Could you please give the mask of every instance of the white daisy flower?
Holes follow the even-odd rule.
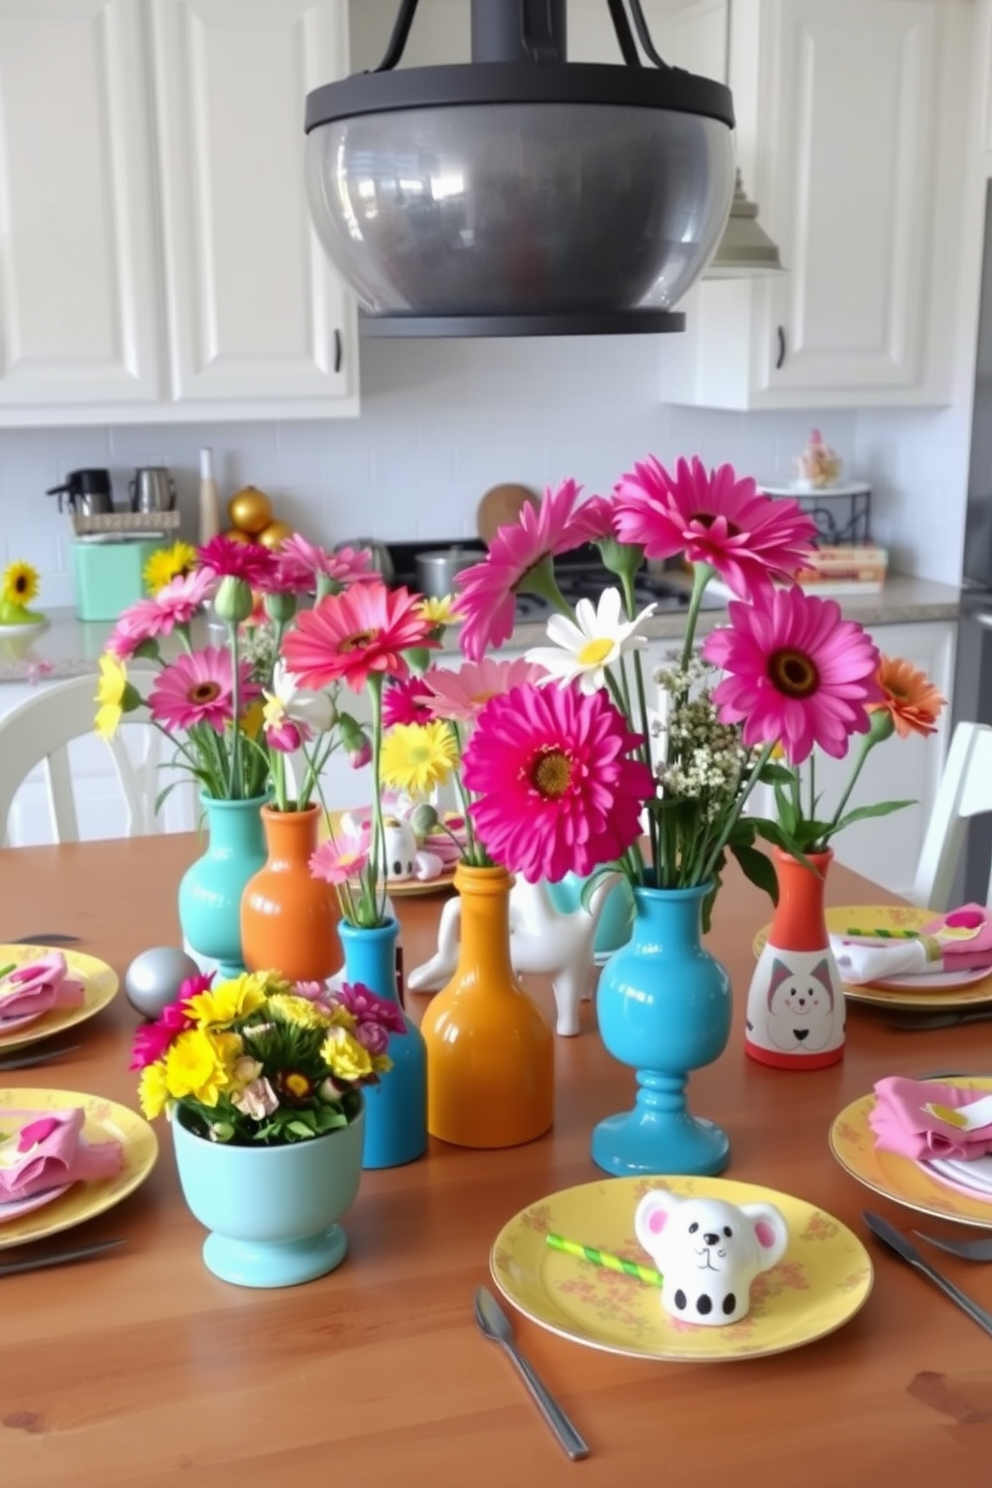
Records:
[[[564,687],[577,678],[581,692],[590,694],[606,686],[606,669],[626,651],[648,644],[646,638],[637,633],[642,624],[653,614],[656,606],[652,603],[631,621],[622,619],[622,602],[619,589],[612,587],[602,591],[596,609],[588,598],[579,600],[575,608],[575,623],[561,615],[553,615],[547,624],[547,634],[556,646],[531,648],[526,654],[526,660],[543,666],[548,674],[541,683],[555,682]]]
[[[279,727],[287,717],[295,722],[305,724],[318,732],[326,732],[332,727],[336,717],[334,706],[329,696],[322,692],[312,692],[301,688],[297,676],[288,670],[284,662],[280,659],[273,668],[272,691],[262,692],[266,700],[263,711],[267,727]]]

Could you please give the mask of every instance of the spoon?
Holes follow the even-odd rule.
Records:
[[[484,1335],[504,1348],[516,1366],[541,1413],[562,1447],[573,1461],[589,1456],[589,1447],[561,1408],[548,1391],[515,1343],[511,1324],[504,1311],[488,1289],[479,1287],[475,1294],[475,1313],[478,1324]]]

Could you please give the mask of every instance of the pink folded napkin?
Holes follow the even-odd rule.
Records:
[[[119,1172],[123,1164],[123,1146],[117,1139],[91,1144],[81,1135],[86,1115],[81,1107],[43,1113],[13,1110],[0,1112],[0,1203],[28,1198],[49,1188],[76,1182],[106,1178]]]
[[[83,983],[69,976],[65,958],[60,952],[54,951],[39,959],[23,965],[10,972],[0,983],[0,1019],[22,1018],[28,1015],[38,1015],[57,1007],[72,1007],[81,1005],[85,995],[85,988]]]
[[[875,1083],[876,1104],[868,1113],[869,1124],[875,1135],[875,1146],[918,1161],[939,1157],[973,1158],[992,1153],[992,1121],[967,1131],[940,1115],[940,1108],[955,1111],[989,1096],[990,1092],[976,1087],[953,1086],[934,1081],[916,1081],[903,1077],[887,1077]]]

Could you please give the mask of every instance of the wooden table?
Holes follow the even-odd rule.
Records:
[[[588,1157],[593,1122],[632,1103],[633,1075],[605,1054],[587,1004],[580,1037],[557,1040],[557,1119],[550,1135],[524,1148],[479,1153],[432,1142],[428,1157],[405,1168],[364,1174],[358,1200],[345,1219],[351,1253],[339,1271],[300,1288],[268,1292],[228,1286],[208,1273],[199,1256],[203,1233],[180,1197],[167,1125],[157,1122],[162,1155],[149,1181],[122,1204],[70,1234],[72,1239],[127,1236],[127,1248],[105,1258],[0,1281],[0,1486],[11,1488],[152,1488],[181,1481],[224,1488],[336,1483],[457,1488],[503,1484],[682,1484],[697,1488],[859,1488],[885,1475],[905,1488],[943,1488],[965,1473],[985,1483],[992,1454],[992,1341],[915,1272],[871,1241],[859,1216],[873,1206],[908,1230],[912,1214],[869,1193],[837,1166],[826,1145],[831,1117],[885,1073],[990,1068],[987,1025],[923,1034],[894,1031],[866,1007],[851,1007],[846,1060],[828,1071],[796,1075],[763,1068],[743,1056],[741,1021],[754,930],[769,917],[765,899],[731,874],[719,901],[711,944],[734,978],[738,1016],[730,1045],[719,1061],[690,1080],[691,1108],[727,1127],[733,1140],[730,1176],[794,1193],[840,1217],[866,1240],[876,1266],[875,1289],[863,1310],[838,1333],[790,1353],[737,1363],[684,1365],[617,1357],[566,1341],[515,1315],[517,1338],[592,1446],[592,1457],[574,1465],[561,1453],[502,1353],[480,1337],[471,1311],[474,1288],[487,1280],[490,1243],[507,1218],[545,1194],[601,1176]],[[0,941],[41,930],[71,932],[123,974],[133,955],[155,944],[177,944],[176,886],[198,843],[186,836],[0,852]],[[122,996],[78,1031],[82,1049],[48,1066],[4,1075],[0,1083],[99,1093],[137,1107],[135,1078],[125,1067],[135,1016]],[[440,901],[432,896],[401,904],[406,965],[417,964],[430,945]],[[873,903],[892,898],[835,866],[828,890],[833,903]],[[946,1271],[992,1308],[992,1270],[946,1258]],[[534,991],[550,1010],[550,989]]]

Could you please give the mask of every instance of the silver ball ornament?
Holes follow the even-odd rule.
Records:
[[[146,1019],[153,1020],[159,1017],[166,1006],[176,1000],[182,983],[188,978],[199,975],[200,968],[190,955],[175,947],[155,947],[140,953],[130,964],[124,978],[125,994],[130,1005]]]

